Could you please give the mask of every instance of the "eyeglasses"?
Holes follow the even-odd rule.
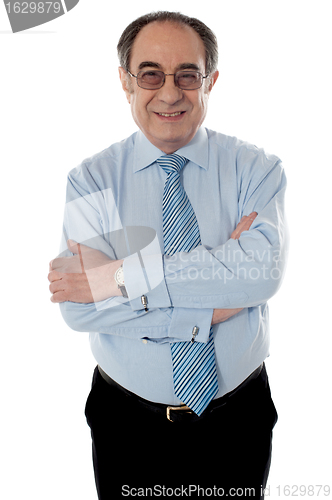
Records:
[[[179,71],[174,74],[165,74],[164,72],[155,70],[141,71],[136,75],[134,75],[127,69],[128,74],[132,77],[136,78],[137,84],[140,87],[144,89],[153,90],[161,88],[164,85],[166,76],[174,76],[174,82],[177,87],[183,90],[193,90],[201,88],[204,79],[210,75],[203,76],[200,72],[194,71]]]

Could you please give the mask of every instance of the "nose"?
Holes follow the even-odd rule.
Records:
[[[169,105],[173,105],[179,101],[183,98],[183,92],[180,88],[175,85],[174,79],[174,75],[165,75],[165,82],[163,86],[159,89],[158,94],[158,98]]]

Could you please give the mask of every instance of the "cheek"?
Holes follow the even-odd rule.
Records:
[[[148,109],[149,101],[148,96],[142,95],[138,92],[134,92],[131,96],[130,102],[133,115],[137,116],[146,117],[148,113]]]
[[[207,107],[209,97],[209,93],[203,92],[202,93],[200,96],[201,105],[202,109],[206,109]]]
[[[130,103],[132,114],[134,118],[139,116],[140,115],[140,111],[139,100],[138,100],[136,95],[135,94],[131,94],[130,97]]]
[[[200,89],[200,91],[198,95],[197,95],[195,99],[191,99],[191,102],[193,107],[198,113],[201,112],[206,109],[208,98],[208,94],[207,94],[202,90],[204,89]]]
[[[201,99],[200,106],[202,115],[205,116],[207,111],[208,106],[209,94],[205,93],[201,95]]]
[[[207,100],[204,95],[200,95],[195,102],[192,102],[193,108],[193,115],[191,116],[195,117],[195,121],[197,122],[198,121],[199,122],[204,119],[207,109]]]
[[[130,103],[132,116],[136,124],[141,129],[142,129],[146,128],[149,120],[149,114],[147,110],[147,102],[142,100],[136,94],[132,94]]]

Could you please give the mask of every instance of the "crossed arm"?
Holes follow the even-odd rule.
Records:
[[[120,296],[121,294],[114,279],[114,275],[116,271],[123,262],[123,260],[112,260],[102,252],[77,243],[69,239],[67,243],[69,249],[74,255],[70,257],[61,257],[50,261],[48,279],[50,283],[49,289],[52,294],[51,299],[52,303],[61,303],[67,301],[86,304],[100,301],[111,297]],[[253,212],[249,215],[243,217],[229,238],[237,239],[241,236],[242,232],[249,230],[253,221],[257,217],[257,212]],[[225,321],[242,310],[242,308],[235,309],[214,309],[211,325]]]

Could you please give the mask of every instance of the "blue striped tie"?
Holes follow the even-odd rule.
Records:
[[[194,411],[197,415],[201,414],[218,391],[218,384],[215,360],[213,333],[211,326],[208,343],[194,342],[177,342],[171,344],[171,349],[173,365],[173,372],[174,390],[179,399]],[[157,162],[167,174],[163,198],[163,226],[164,248],[166,254],[171,255],[181,251],[189,252],[201,243],[198,224],[195,213],[180,180],[180,172],[188,160],[180,155],[173,154],[160,157]]]

